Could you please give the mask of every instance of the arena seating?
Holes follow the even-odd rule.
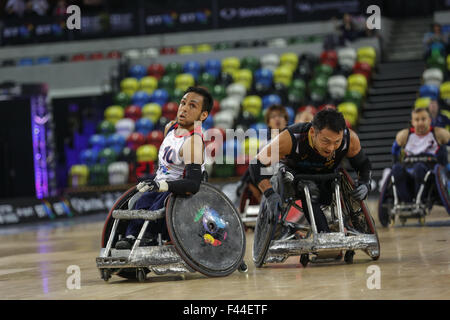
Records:
[[[419,108],[428,107],[430,100],[438,100],[442,113],[448,117],[450,117],[450,52],[442,42],[432,42],[424,49],[427,54],[425,58],[426,68],[422,75],[422,85],[419,90],[417,99],[416,99],[414,107]]]
[[[70,169],[70,181],[79,185],[98,185],[102,182],[114,184],[126,181],[131,182],[147,177],[156,170],[158,149],[163,139],[163,131],[166,124],[175,117],[182,94],[189,86],[198,85],[206,87],[214,96],[214,107],[203,128],[221,130],[240,128],[244,130],[267,128],[264,122],[264,112],[270,105],[278,103],[287,107],[291,125],[297,112],[307,111],[314,113],[324,108],[336,108],[343,113],[348,125],[354,129],[358,129],[358,119],[376,63],[375,49],[369,47],[353,48],[348,47],[324,51],[318,56],[305,52],[300,54],[287,51],[280,55],[266,54],[260,57],[248,56],[240,59],[232,56],[219,59],[210,59],[203,63],[192,61],[184,63],[171,62],[164,66],[155,62],[149,65],[131,65],[127,76],[120,81],[120,91],[114,95],[114,105],[105,108],[103,121],[98,125],[97,133],[90,138],[90,148],[81,152],[78,163]],[[248,137],[241,146],[237,141],[225,141],[221,147],[225,155],[233,154],[233,160],[207,167],[211,177],[228,177],[241,175],[248,165],[248,160],[258,148],[260,140]],[[214,46],[204,45],[195,47],[179,47],[176,51],[180,54],[188,54],[196,51],[209,52]],[[287,42],[275,39],[268,44],[273,47],[283,47]],[[235,165],[235,158],[245,159],[246,164]],[[174,50],[166,48],[160,54],[175,54]]]

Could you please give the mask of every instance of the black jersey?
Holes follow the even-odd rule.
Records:
[[[342,142],[338,149],[335,152],[331,159],[328,159],[320,155],[311,145],[308,132],[312,125],[312,123],[299,123],[289,126],[287,129],[292,138],[293,144],[290,154],[280,161],[282,163],[293,169],[298,173],[310,174],[319,173],[331,173],[339,166],[342,160],[346,155],[348,151],[350,143],[350,132],[348,128],[345,128]]]

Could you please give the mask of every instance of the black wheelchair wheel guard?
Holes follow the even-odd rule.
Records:
[[[436,164],[433,171],[434,173],[437,190],[442,204],[445,208],[448,214],[450,214],[450,199],[448,190],[447,185],[447,180],[446,171],[444,167],[442,165]]]
[[[138,191],[135,185],[129,189],[120,196],[118,200],[114,203],[109,212],[104,225],[101,241],[102,248],[105,248],[111,232],[113,224],[112,211],[119,209],[124,210],[128,209],[128,202]],[[137,273],[135,268],[127,268],[119,271],[117,275],[123,278],[130,279],[137,279]],[[120,222],[116,232],[115,238],[113,241],[112,246],[113,248],[117,240],[118,234],[125,231],[127,221],[123,221],[121,224]],[[147,268],[142,268],[146,275],[151,271]]]
[[[136,187],[134,186],[129,189],[122,194],[116,201],[111,208],[108,213],[104,226],[101,240],[101,244],[102,248],[106,247],[106,244],[109,238],[112,229],[113,223],[112,213],[114,210],[121,209],[125,210],[128,209],[128,201],[138,192]],[[113,243],[114,245],[114,240]]]
[[[350,219],[354,228],[361,233],[372,234],[376,235],[378,246],[378,255],[373,256],[368,253],[374,261],[379,259],[380,253],[380,244],[378,235],[376,229],[374,220],[364,202],[365,201],[356,201],[351,197],[350,193],[354,188],[354,183],[352,179],[348,173],[343,169],[340,170],[343,176],[341,180],[342,191],[341,195],[342,203],[344,210],[349,211]],[[358,205],[361,210],[357,210]]]
[[[277,221],[268,222],[268,218],[270,214],[269,209],[266,204],[266,200],[264,196],[263,197],[260,206],[260,208],[257,219],[256,224],[254,235],[253,249],[252,253],[255,266],[259,268],[263,266],[266,255],[270,245],[270,243],[274,236],[275,230],[277,225]]]
[[[393,206],[393,197],[392,193],[393,191],[391,178],[391,174],[390,172],[387,178],[382,187],[379,198],[378,205],[378,216],[379,220],[383,227],[388,227],[390,222],[390,217],[389,210],[387,207],[391,201]]]
[[[210,277],[227,276],[236,270],[243,260],[245,252],[245,233],[243,224],[239,214],[229,199],[217,188],[207,183],[202,183],[198,192],[194,195],[184,197],[171,195],[166,208],[166,219],[168,232],[177,252],[188,265],[196,271]]]

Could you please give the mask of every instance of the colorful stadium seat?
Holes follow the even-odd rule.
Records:
[[[434,85],[439,87],[441,84],[443,80],[443,71],[437,68],[431,68],[425,70],[422,75],[423,83],[427,85]]]
[[[144,91],[138,91],[134,93],[131,100],[132,104],[141,107],[146,104],[150,102],[150,94]]]
[[[432,100],[428,97],[421,97],[416,99],[414,106],[415,109],[422,108],[428,108],[429,105],[431,101]]]
[[[358,121],[358,108],[354,103],[350,102],[344,102],[340,104],[339,104],[337,108],[337,110],[343,114],[345,119],[349,122],[352,127],[356,126]]]
[[[152,102],[143,106],[142,111],[142,117],[150,119],[153,123],[157,123],[162,114],[162,109],[160,104]]]
[[[433,100],[437,100],[439,96],[439,87],[438,87],[434,85],[424,85],[420,87],[419,92],[419,96],[422,97],[428,97]]]
[[[177,75],[175,79],[175,86],[176,88],[181,90],[184,91],[189,87],[195,85],[195,80],[192,74],[187,73],[184,73]]]
[[[89,170],[87,165],[78,164],[71,166],[69,173],[69,186],[74,187],[79,187],[88,185],[89,179]]]
[[[157,89],[158,85],[158,81],[156,77],[152,76],[144,76],[139,82],[140,90],[145,92],[150,95],[152,94],[155,89]]]
[[[340,75],[336,75],[328,78],[328,84],[327,82],[328,90],[328,91],[332,99],[340,99],[344,98],[347,88],[347,80],[344,76]]]
[[[134,131],[135,127],[135,121],[127,117],[118,121],[115,125],[116,133],[121,135],[126,139],[128,138],[130,134]]]
[[[121,91],[122,91],[130,96],[132,96],[139,88],[139,81],[135,78],[124,78],[120,83]]]

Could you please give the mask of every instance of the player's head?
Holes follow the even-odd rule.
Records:
[[[432,25],[432,31],[437,34],[441,33],[441,25],[439,23],[435,23],[433,24]]]
[[[437,100],[431,100],[429,104],[428,109],[432,118],[436,117],[439,112],[439,106]]]
[[[431,117],[428,108],[419,108],[413,110],[412,113],[411,123],[414,128],[416,134],[421,135],[427,134],[430,129],[431,123]]]
[[[267,110],[265,116],[265,121],[267,125],[270,129],[277,129],[281,130],[285,128],[288,124],[289,116],[286,110],[283,106],[275,104],[275,105],[270,106]]]
[[[208,116],[212,108],[213,104],[213,99],[211,95],[205,88],[201,87],[189,87],[185,92],[180,102],[177,115],[177,122],[183,127],[188,127],[193,125],[195,121],[204,121]]]
[[[342,142],[344,131],[346,124],[342,113],[332,109],[326,109],[317,113],[312,120],[311,135],[314,148],[318,151],[320,155],[327,158],[333,155],[337,148],[338,149]]]

